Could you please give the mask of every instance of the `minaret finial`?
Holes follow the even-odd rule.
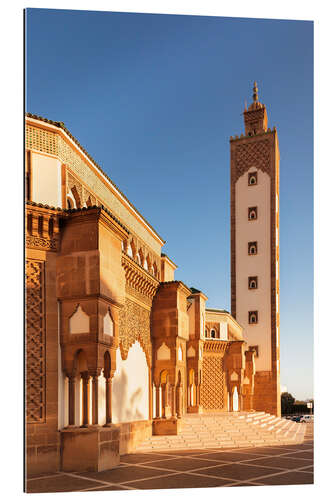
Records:
[[[253,88],[253,101],[256,102],[258,101],[258,90],[257,83],[255,80]]]

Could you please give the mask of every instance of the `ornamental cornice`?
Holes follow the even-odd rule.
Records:
[[[159,281],[153,277],[146,271],[129,257],[125,253],[122,256],[122,267],[124,268],[126,281],[126,287],[129,287],[144,296],[152,300],[156,292],[159,285]]]
[[[204,352],[213,352],[220,353],[224,354],[229,347],[231,342],[227,341],[215,340],[206,340],[208,341],[204,341]]]

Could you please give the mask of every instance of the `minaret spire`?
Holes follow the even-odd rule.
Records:
[[[245,135],[249,136],[268,131],[267,130],[267,116],[266,109],[265,105],[260,102],[258,98],[258,88],[257,83],[258,82],[254,81],[253,88],[253,101],[249,107],[245,109],[243,115],[244,115],[245,129]]]
[[[258,82],[254,81],[253,92],[253,101],[256,102],[258,101],[258,88],[257,83]]]

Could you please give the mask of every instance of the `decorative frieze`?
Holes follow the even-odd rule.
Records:
[[[57,251],[57,241],[54,239],[43,238],[35,236],[29,236],[29,234],[26,238],[26,244],[27,248],[33,248],[37,249],[46,250]]]

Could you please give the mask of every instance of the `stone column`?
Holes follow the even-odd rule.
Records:
[[[167,384],[163,383],[165,384],[161,384],[162,392],[162,413],[161,417],[164,418],[166,418],[166,411],[165,413],[167,402]]]
[[[171,387],[171,395],[172,399],[171,404],[172,408],[171,409],[173,418],[174,417],[176,417],[176,394],[175,387],[173,384]]]
[[[83,422],[82,427],[88,427],[89,423],[89,413],[90,407],[89,409],[90,395],[90,377],[88,372],[83,372],[81,376],[82,377],[83,385]]]
[[[68,377],[69,381],[68,386],[68,397],[69,417],[69,426],[75,426],[75,391],[76,377],[72,375]]]
[[[100,373],[95,371],[92,375],[92,424],[94,425],[98,425],[99,416],[98,411],[98,382],[99,382],[98,378]]]
[[[159,418],[160,416],[160,387],[158,384],[156,387],[155,385],[156,393],[155,391],[156,397],[156,418]]]
[[[200,390],[201,388],[201,384],[197,384],[196,389],[196,405],[199,406],[201,402],[201,394]]]
[[[104,426],[111,426],[112,422],[112,379],[109,375],[109,377],[105,377],[105,388],[106,408],[106,421]]]
[[[177,407],[176,409],[178,418],[181,418],[182,414],[182,388],[181,386],[177,386],[176,391],[176,397]]]

